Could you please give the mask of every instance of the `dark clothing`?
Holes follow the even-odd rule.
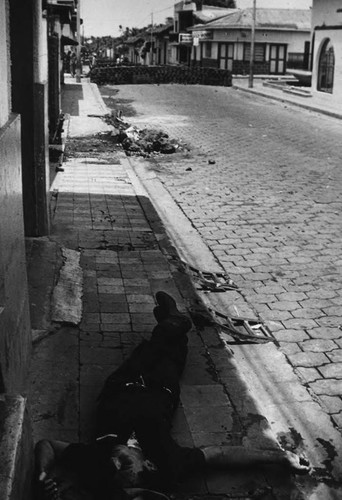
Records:
[[[179,401],[180,392],[179,379],[185,365],[187,353],[187,338],[186,333],[192,325],[189,319],[184,317],[182,325],[179,318],[172,319],[159,323],[152,332],[151,340],[142,342],[131,355],[107,380],[99,398],[97,428],[97,435],[117,434],[118,443],[125,444],[134,431],[145,456],[157,465],[160,475],[162,485],[171,484],[178,481],[180,477],[195,469],[202,468],[204,461],[203,453],[199,449],[185,448],[178,445],[171,436],[172,418]]]

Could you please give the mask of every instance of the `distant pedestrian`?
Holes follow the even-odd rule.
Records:
[[[96,53],[92,53],[89,59],[89,65],[90,69],[94,68],[96,65],[97,60]]]
[[[63,57],[64,65],[64,73],[70,73],[70,64],[71,56],[71,52],[70,50],[66,53],[64,53],[64,59]]]
[[[70,58],[70,72],[72,77],[74,77],[76,74],[76,69],[77,57],[75,52],[72,52]]]

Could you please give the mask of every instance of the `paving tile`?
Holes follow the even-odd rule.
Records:
[[[208,432],[230,432],[233,427],[232,408],[227,405],[222,406],[208,407],[184,408],[186,417],[191,433]]]
[[[222,385],[216,384],[218,385],[188,385],[182,384],[182,388],[181,399],[183,406],[187,408],[214,407],[221,407],[225,405],[229,406],[230,404],[226,394],[224,393]]]

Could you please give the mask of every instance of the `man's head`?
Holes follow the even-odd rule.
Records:
[[[112,450],[110,460],[114,464],[117,471],[116,473],[116,477],[121,486],[125,488],[142,487],[144,486],[144,475],[149,472],[155,472],[156,468],[150,461],[146,460],[140,448],[123,445],[115,445]]]

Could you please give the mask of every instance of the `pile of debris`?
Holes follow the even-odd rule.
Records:
[[[147,128],[141,129],[135,126],[133,126],[123,120],[120,112],[112,112],[112,114],[107,115],[104,117],[105,121],[113,126],[112,136],[117,143],[121,144],[127,155],[135,155],[147,157],[157,154],[172,154],[181,151],[185,149],[185,144],[182,144],[174,139],[170,139],[167,133],[160,130]]]

